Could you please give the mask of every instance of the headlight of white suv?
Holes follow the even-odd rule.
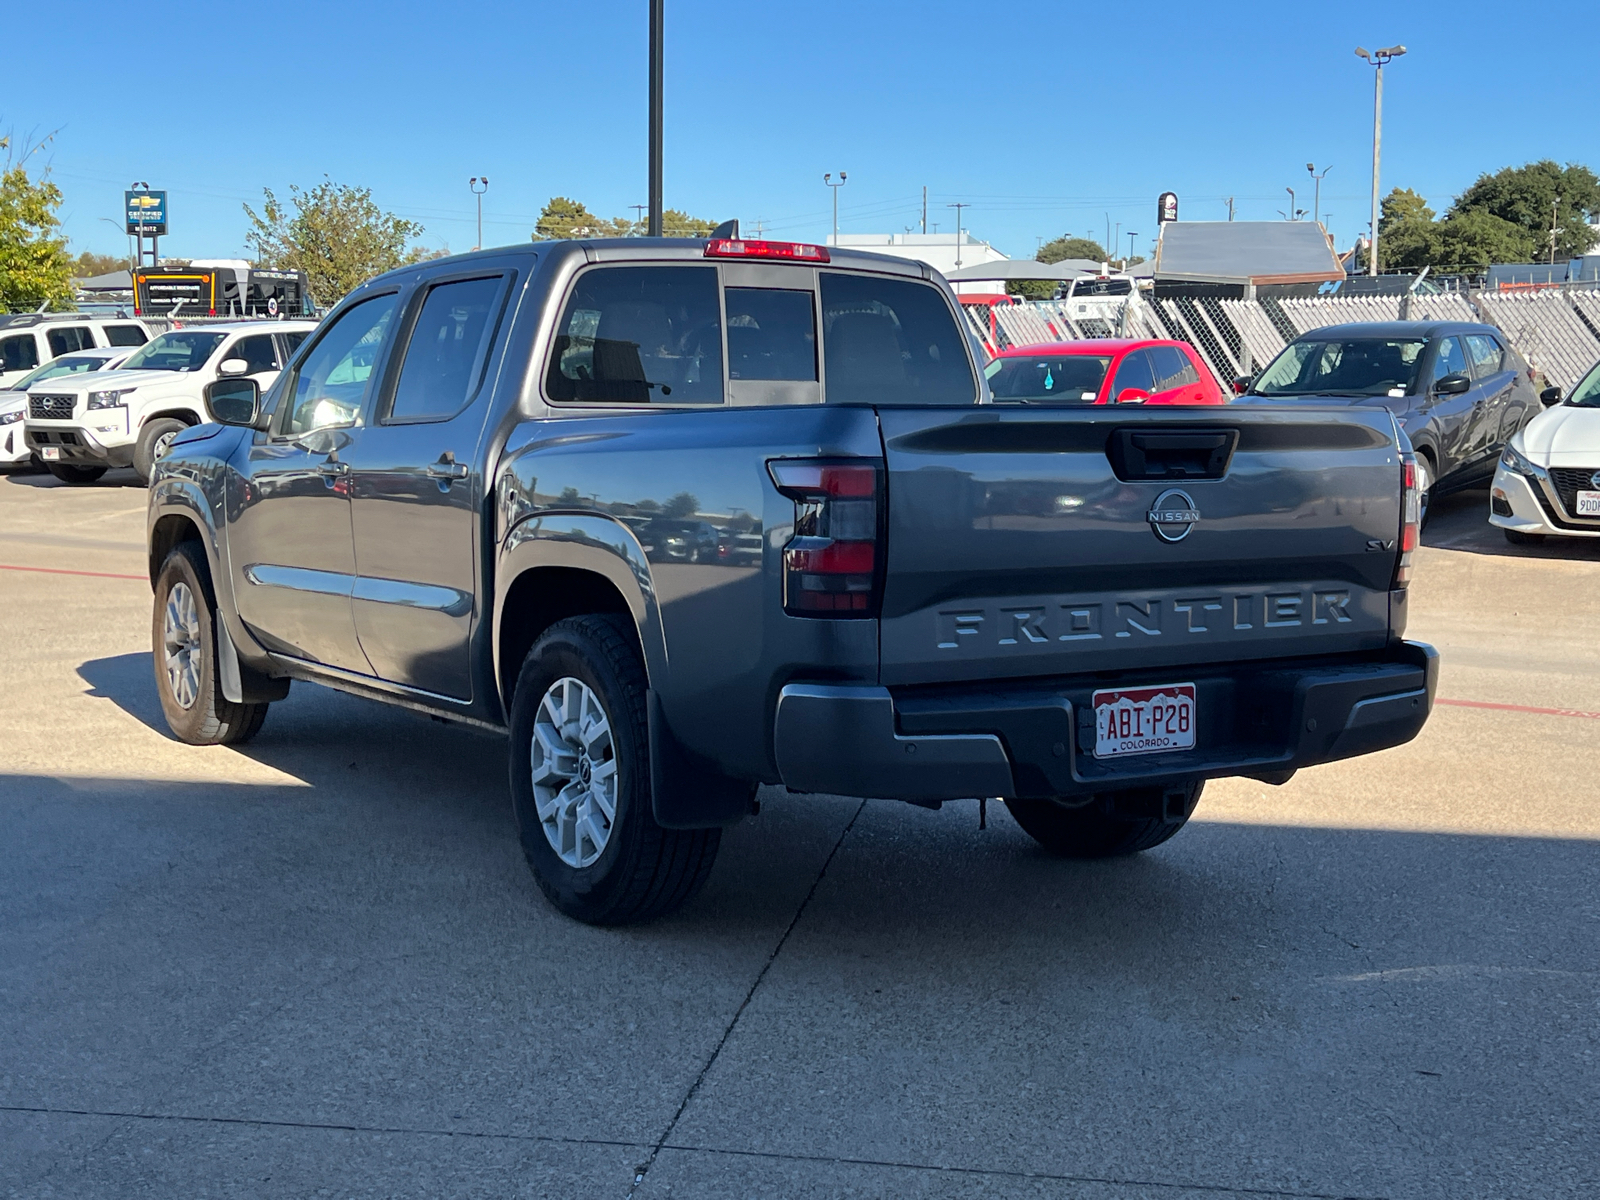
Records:
[[[87,406],[88,410],[105,409],[125,406],[122,398],[137,389],[132,388],[90,392]]]
[[[24,410],[20,409],[15,411],[4,413],[0,413],[0,427],[21,421],[24,417]]]
[[[1508,443],[1504,448],[1499,464],[1508,471],[1530,478],[1541,478],[1545,476],[1546,472],[1533,464],[1522,454]]]

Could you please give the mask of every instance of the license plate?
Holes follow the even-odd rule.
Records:
[[[1196,743],[1196,689],[1192,682],[1140,688],[1095,691],[1092,698],[1097,727],[1095,757],[1102,758],[1193,749]]]
[[[1600,517],[1600,491],[1585,490],[1577,492],[1576,515],[1581,516],[1595,516]]]
[[[40,447],[39,452],[42,459],[49,461],[59,460],[61,455],[61,450],[57,447],[45,446],[47,447]]]

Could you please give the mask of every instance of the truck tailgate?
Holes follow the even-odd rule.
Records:
[[[881,683],[892,685],[1126,670],[1383,648],[1390,636],[1390,594],[1401,524],[1401,465],[1391,416],[1383,410],[1299,410],[1233,405],[1212,409],[881,408],[879,414],[888,474],[887,560],[881,632]]]

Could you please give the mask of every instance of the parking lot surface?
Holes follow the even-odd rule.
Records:
[[[995,807],[980,833],[976,805],[915,806],[764,790],[762,815],[730,831],[706,893],[675,917],[647,927],[599,931],[559,917],[539,896],[514,840],[502,741],[299,683],[245,748],[189,748],[167,736],[152,684],[142,490],[114,471],[93,487],[64,487],[42,474],[0,477],[0,1196],[59,1196],[1172,1197],[1576,1197],[1600,1194],[1600,651],[1593,606],[1600,545],[1513,550],[1486,523],[1483,491],[1441,501],[1417,562],[1410,632],[1443,651],[1442,702],[1416,743],[1304,772],[1282,788],[1236,779],[1209,785],[1193,824],[1167,845],[1134,859],[1084,864],[1050,859]]]

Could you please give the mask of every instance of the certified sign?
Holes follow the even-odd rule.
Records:
[[[134,235],[163,236],[167,235],[167,193],[163,191],[137,192],[125,190],[126,233]]]

